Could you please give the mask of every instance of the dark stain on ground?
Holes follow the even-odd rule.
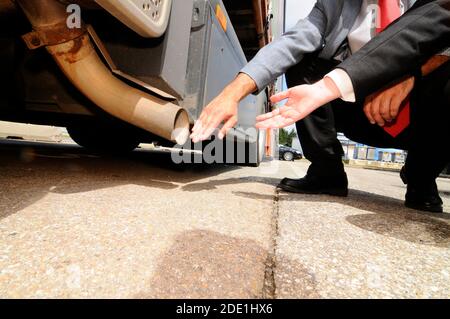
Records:
[[[214,232],[201,230],[197,230],[180,234],[175,240],[174,245],[161,257],[161,261],[148,285],[149,291],[140,293],[135,297],[142,298],[187,298],[191,299],[216,298],[262,298],[265,269],[264,265],[269,253],[254,240],[231,237]]]
[[[445,222],[416,214],[400,215],[402,214],[368,214],[348,216],[346,220],[350,223],[360,228],[386,236],[418,244],[449,248],[450,246],[450,225]]]
[[[264,280],[269,252],[253,240],[228,236],[215,232],[204,230],[194,230],[182,234],[177,237],[172,247],[161,257],[161,261],[148,285],[149,289],[138,294],[136,298],[179,298],[183,299],[224,298],[262,298],[264,294]],[[287,267],[292,278],[293,285],[283,289],[295,289],[298,296],[304,298],[313,298],[318,297],[314,275],[310,273],[299,263],[283,258],[284,267]]]

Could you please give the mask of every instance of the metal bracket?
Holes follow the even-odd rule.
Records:
[[[29,49],[32,50],[45,46],[45,43],[42,41],[40,36],[38,32],[34,31],[31,32],[26,34],[22,36],[22,38]]]
[[[80,28],[70,29],[64,24],[55,24],[57,25],[48,26],[44,28],[40,28],[26,34],[22,36],[22,38],[29,49],[33,50],[39,48],[43,46],[49,46],[61,44],[75,39],[81,36],[86,33],[86,28],[84,25]]]

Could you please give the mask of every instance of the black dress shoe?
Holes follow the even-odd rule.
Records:
[[[335,196],[344,197],[348,196],[348,182],[347,175],[344,173],[340,175],[324,177],[308,175],[303,178],[299,179],[293,179],[285,178],[279,183],[278,187],[288,192],[306,194],[323,194]]]
[[[443,202],[439,195],[436,183],[432,183],[434,184],[427,187],[425,187],[422,185],[415,187],[408,185],[408,189],[406,195],[405,206],[412,209],[417,210],[430,212],[437,213],[443,213]]]

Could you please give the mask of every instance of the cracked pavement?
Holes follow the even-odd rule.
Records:
[[[317,298],[385,298],[450,297],[450,214],[438,215],[416,212],[403,207],[404,186],[396,173],[347,167],[351,189],[349,198],[290,194],[276,191],[275,186],[282,177],[302,177],[307,169],[307,161],[291,163],[279,162],[266,163],[260,168],[194,165],[177,166],[171,163],[169,153],[140,150],[126,157],[99,157],[72,145],[43,144],[22,142],[0,141],[0,298]],[[450,212],[450,179],[439,179],[446,212]]]

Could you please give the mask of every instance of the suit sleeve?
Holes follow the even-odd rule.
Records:
[[[357,100],[361,100],[373,93],[408,74],[413,74],[430,57],[443,51],[450,46],[450,0],[420,1],[414,7],[358,52],[338,66],[348,74],[352,82],[355,95]]]
[[[258,92],[262,91],[264,88],[278,77],[283,74],[291,67],[299,63],[305,54],[317,51],[322,48],[324,41],[324,35],[327,21],[322,2],[324,0],[319,0],[307,18],[301,20],[290,30],[277,39],[260,50],[253,60],[248,63],[241,71],[251,77],[255,82],[258,88]]]

